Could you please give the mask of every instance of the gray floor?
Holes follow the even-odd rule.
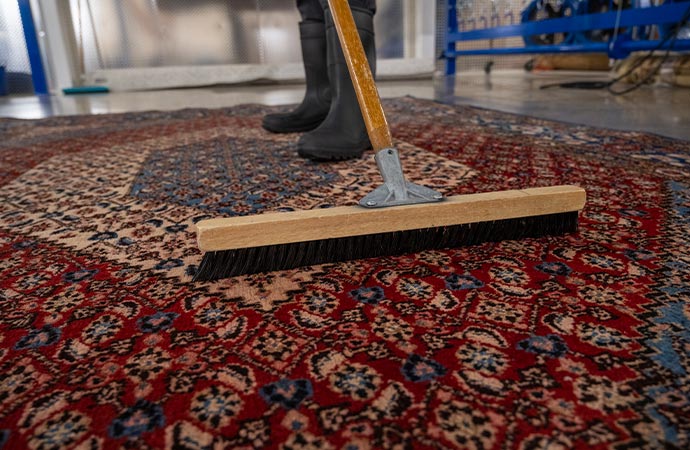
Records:
[[[408,95],[458,104],[464,104],[568,122],[608,128],[651,132],[690,141],[690,89],[676,88],[661,85],[647,86],[625,96],[614,96],[605,91],[560,89],[539,89],[542,85],[559,81],[602,79],[602,75],[589,72],[566,72],[526,73],[522,71],[498,71],[488,75],[481,73],[462,73],[453,78],[394,81],[385,81],[378,84],[381,96],[385,98]],[[301,100],[304,87],[299,85],[232,86],[140,92],[119,92],[76,96],[16,97],[0,97],[0,116],[31,119],[56,115],[62,115],[152,110],[169,110],[190,107],[220,107],[243,103],[282,104],[295,103]]]

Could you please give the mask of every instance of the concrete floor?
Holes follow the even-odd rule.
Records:
[[[463,104],[567,122],[616,129],[646,131],[690,141],[690,89],[664,86],[645,86],[625,96],[614,96],[603,90],[539,89],[541,85],[563,81],[606,79],[605,75],[589,72],[559,72],[527,73],[523,71],[497,71],[488,75],[481,73],[460,73],[454,78],[428,79],[378,82],[381,97],[387,98],[408,95],[450,103]],[[58,95],[54,96],[0,97],[0,116],[31,119],[57,115],[88,114],[148,110],[169,110],[190,107],[223,107],[241,103],[286,104],[299,102],[303,94],[304,85],[266,85],[232,86],[136,92],[124,92],[71,96]]]

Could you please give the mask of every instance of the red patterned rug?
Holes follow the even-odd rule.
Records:
[[[450,194],[569,183],[584,186],[589,196],[578,234],[320,266],[195,284],[190,279],[202,256],[195,247],[194,223],[202,218],[351,204],[380,182],[370,154],[358,161],[319,165],[296,158],[296,135],[271,135],[260,128],[261,115],[281,108],[248,105],[225,109],[52,118],[38,121],[0,119],[0,449],[151,448],[201,449],[265,447],[347,449],[391,448],[546,449],[587,448],[690,448],[690,145],[644,133],[601,130],[403,97],[385,104],[410,179]]]

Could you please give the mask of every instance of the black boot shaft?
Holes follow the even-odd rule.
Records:
[[[331,90],[331,106],[327,117],[317,129],[302,136],[298,144],[298,151],[301,156],[318,161],[340,160],[360,157],[365,150],[371,147],[360,108],[330,11],[326,9],[326,34],[328,45],[328,68]],[[375,73],[376,65],[376,57],[373,15],[369,10],[352,8],[353,17],[372,72]]]
[[[304,21],[299,23],[301,44],[305,74],[306,88],[305,95],[301,104],[293,110],[287,113],[271,114],[265,116],[262,125],[266,130],[278,133],[299,132],[312,130],[320,125],[327,115],[330,107],[330,91],[327,60],[327,42],[324,22],[312,21]]]
[[[330,106],[331,97],[330,90],[330,85],[327,67],[327,42],[325,24],[321,22],[308,21],[299,23],[303,63],[305,71],[306,90],[304,103],[308,103],[309,108],[319,107],[323,110],[325,106]],[[324,57],[326,60],[326,65],[324,65]]]

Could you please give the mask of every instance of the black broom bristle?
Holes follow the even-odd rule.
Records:
[[[238,249],[206,252],[198,269],[194,275],[194,281],[206,281],[242,275],[290,269],[298,267],[385,256],[392,256],[434,249],[452,248],[483,243],[563,234],[577,231],[578,221],[578,211],[562,213],[440,227],[338,238]]]

